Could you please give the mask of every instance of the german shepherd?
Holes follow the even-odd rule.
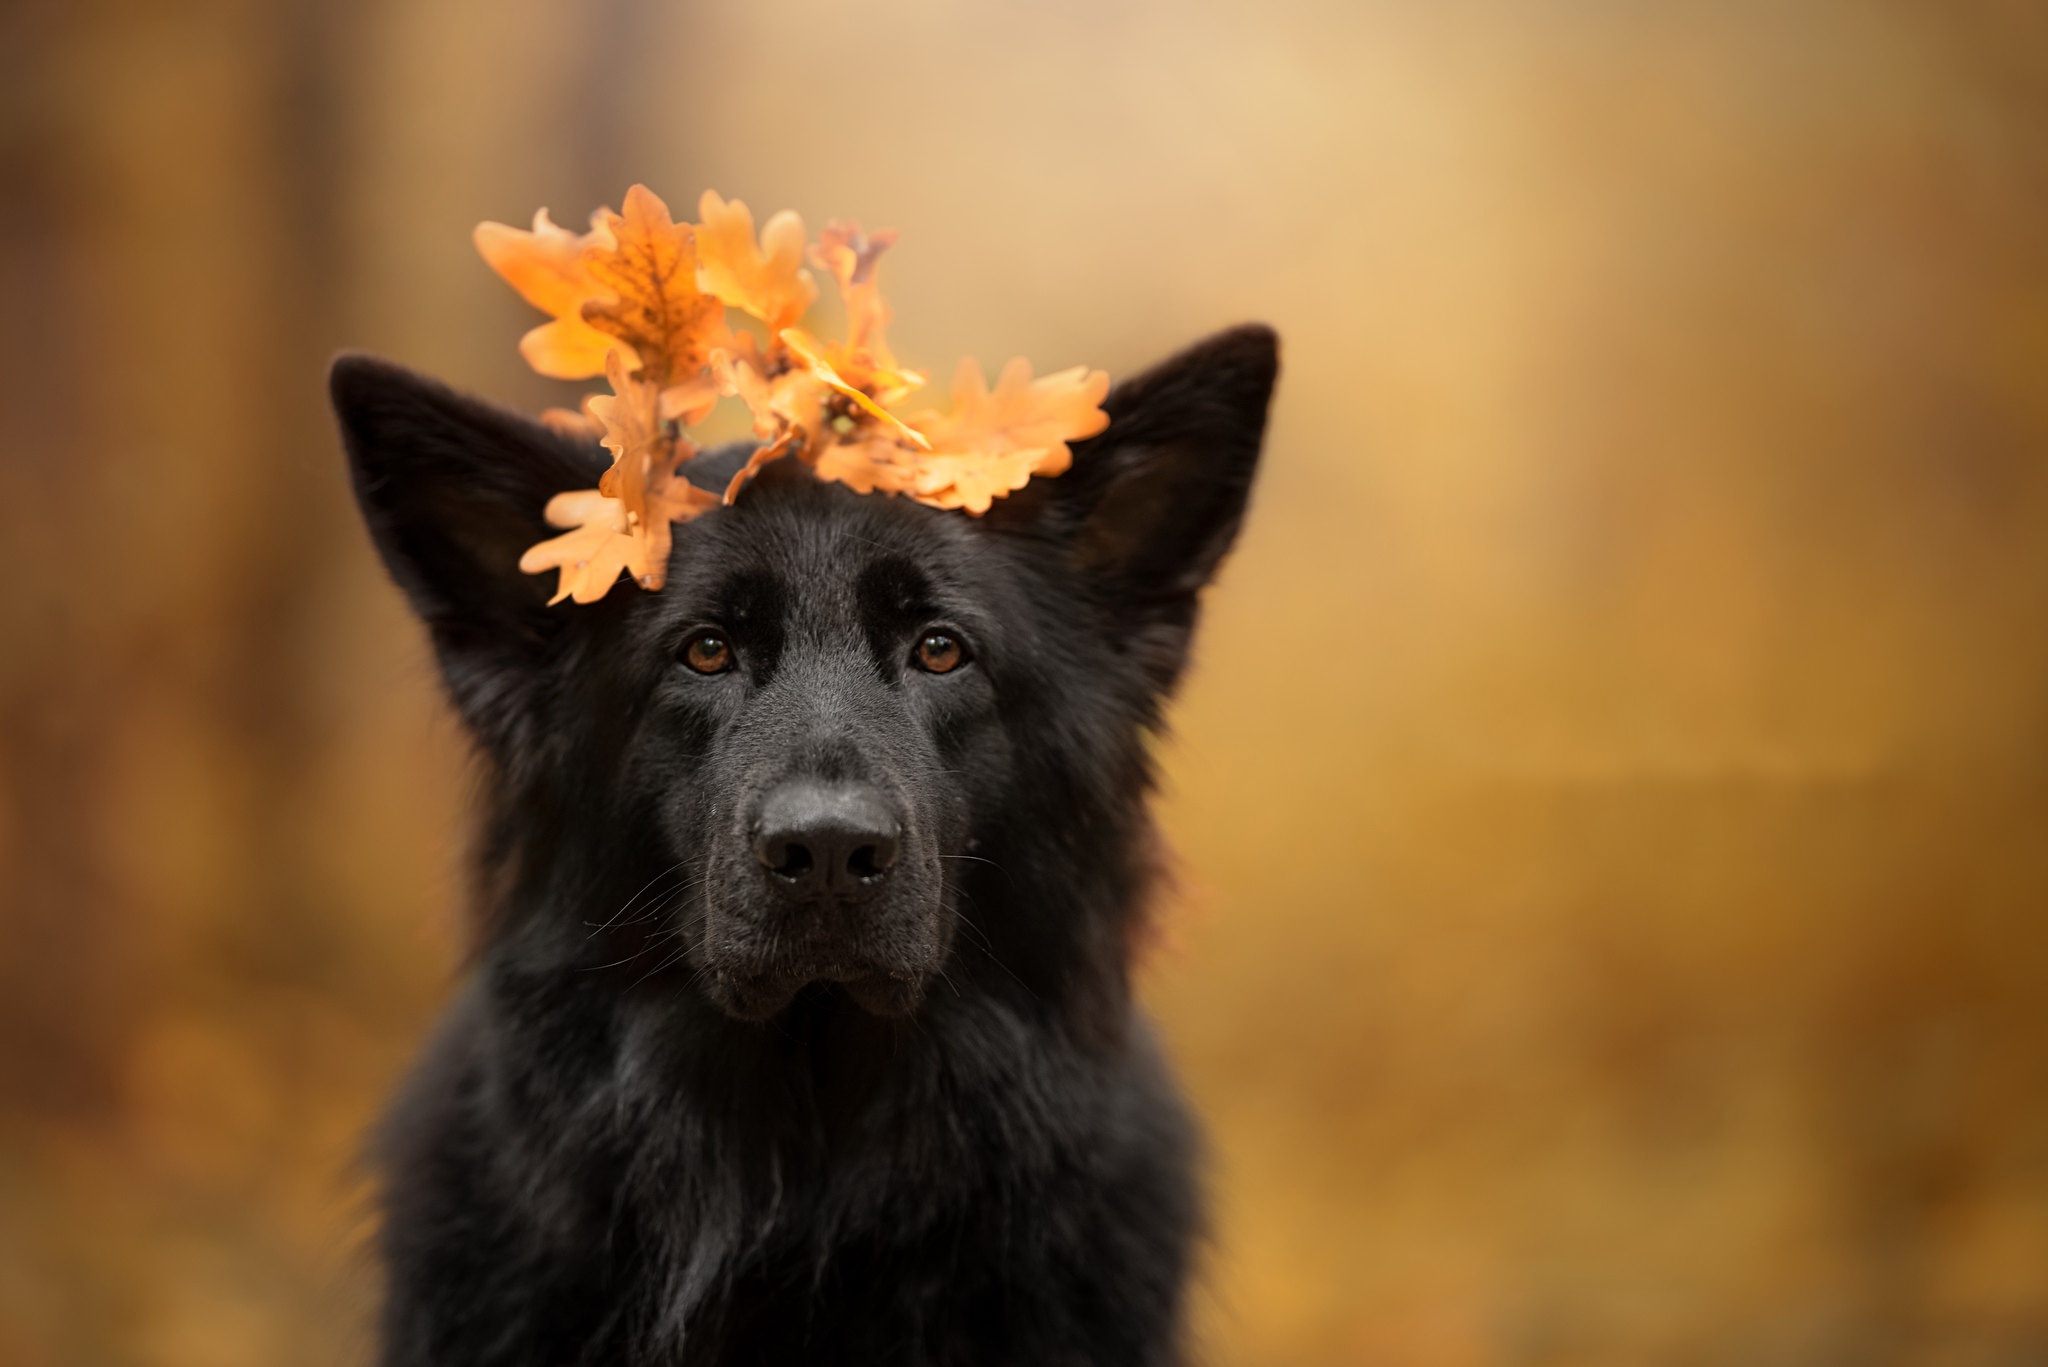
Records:
[[[1131,963],[1155,875],[1146,740],[1186,663],[1199,598],[1243,520],[1278,364],[1274,333],[1246,325],[1209,338],[1111,392],[1108,429],[1076,447],[1068,474],[1034,481],[979,519],[819,481],[794,460],[769,467],[734,503],[678,528],[663,590],[617,589],[594,605],[549,608],[547,584],[516,569],[552,493],[592,486],[607,463],[602,450],[373,358],[339,359],[330,382],[360,508],[386,567],[428,630],[444,681],[485,768],[474,866],[479,942],[465,985],[381,1131],[383,1362],[391,1367],[910,1364],[1037,1367],[1181,1362],[1184,1291],[1202,1223],[1195,1128],[1131,994]],[[685,469],[694,484],[722,490],[745,450],[701,453]]]

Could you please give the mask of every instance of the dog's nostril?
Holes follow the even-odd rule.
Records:
[[[873,844],[864,844],[855,849],[848,858],[848,869],[857,879],[868,880],[880,877],[886,872],[893,859],[885,861],[879,848]]]
[[[809,874],[814,865],[813,855],[806,845],[792,841],[784,844],[777,859],[772,864],[765,860],[771,872],[788,879],[799,880]]]

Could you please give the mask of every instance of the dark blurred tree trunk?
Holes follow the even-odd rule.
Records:
[[[391,799],[346,788],[361,734],[389,722],[375,662],[340,658],[361,639],[366,557],[331,435],[323,372],[361,318],[364,261],[389,245],[364,233],[362,207],[393,188],[364,182],[365,128],[407,136],[406,94],[386,88],[406,7],[325,0],[214,0],[170,10],[133,0],[12,5],[0,19],[0,702],[0,1186],[24,1198],[0,1201],[0,1361],[121,1361],[135,1356],[121,1336],[157,1319],[176,1241],[219,1247],[244,1277],[276,1282],[255,1303],[310,1323],[328,1290],[276,1245],[294,1229],[278,1202],[320,1212],[445,966],[387,964],[389,923],[365,919],[364,889],[417,900],[387,879],[336,884],[334,850],[353,811]],[[567,160],[579,215],[622,185],[627,94],[613,73],[642,56],[644,5],[606,0],[555,20],[588,37],[550,82],[473,69],[428,73],[437,99],[449,81],[521,81],[531,126],[563,125],[557,159],[489,163],[521,187]],[[25,1307],[10,1305],[12,1250],[29,1250],[40,1290]],[[76,1213],[98,1190],[121,1195],[120,1214],[81,1230]],[[307,1342],[304,1361],[349,1356],[346,1343]],[[368,625],[393,640],[410,630],[381,616]],[[236,1360],[226,1329],[207,1359]],[[433,228],[459,249],[462,227]]]

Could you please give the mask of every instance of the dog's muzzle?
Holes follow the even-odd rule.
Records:
[[[937,867],[888,795],[874,783],[805,778],[779,782],[764,794],[744,835],[746,852],[725,865],[725,875],[741,885],[712,896],[706,942],[713,994],[725,1011],[744,1019],[761,1020],[781,1010],[795,994],[813,983],[835,983],[862,1008],[879,1015],[904,1015],[922,1001],[927,979],[941,967],[951,938]]]

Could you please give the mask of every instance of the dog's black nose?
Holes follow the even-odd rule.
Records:
[[[900,827],[878,790],[866,785],[805,783],[786,784],[771,791],[763,805],[753,848],[772,885],[794,896],[828,893],[843,897],[861,897],[874,892],[885,882],[899,854]]]

